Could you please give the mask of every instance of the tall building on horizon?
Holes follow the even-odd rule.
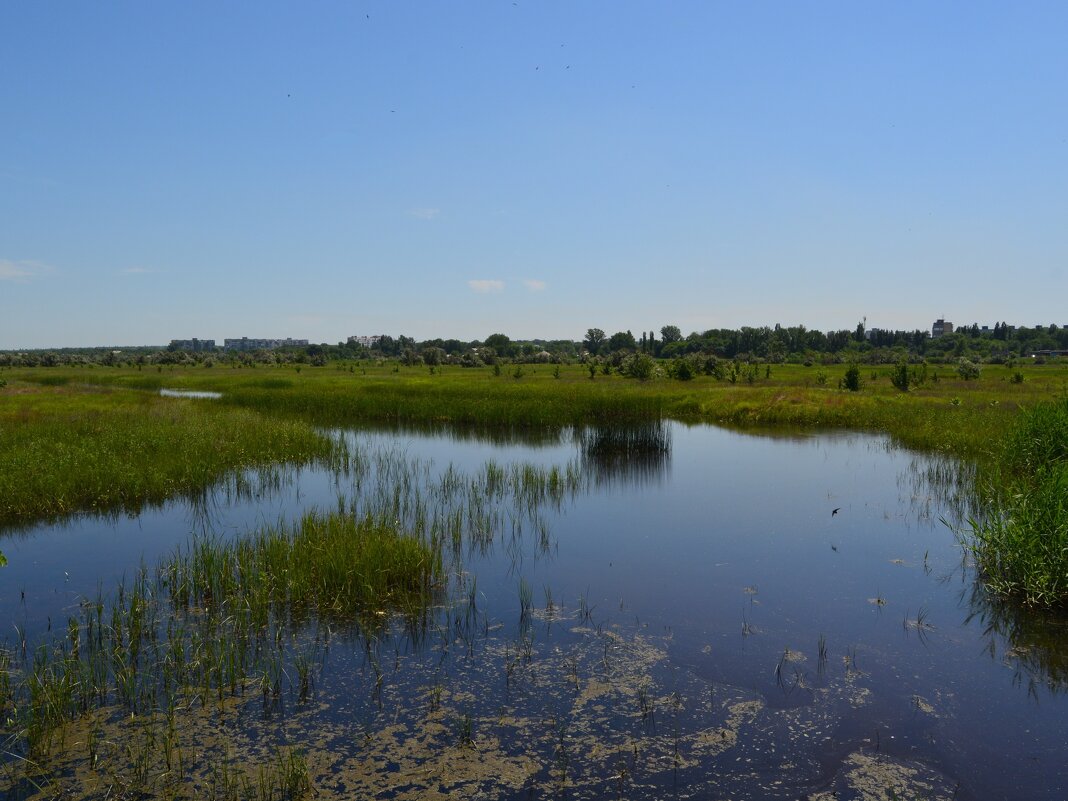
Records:
[[[932,337],[936,338],[944,335],[953,333],[954,327],[952,322],[945,321],[943,318],[939,318],[932,324]]]

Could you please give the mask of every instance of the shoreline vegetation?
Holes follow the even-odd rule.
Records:
[[[989,472],[991,502],[983,520],[970,520],[964,539],[987,586],[996,594],[1020,599],[1031,607],[1068,607],[1068,394],[1021,411],[1004,441],[999,458]]]
[[[1020,549],[1017,533],[992,534],[991,524],[1034,517],[1040,487],[1046,499],[1033,550],[1049,563],[1064,532],[1065,509],[1056,482],[1064,482],[1065,427],[1053,425],[1058,413],[1041,412],[1068,387],[1068,365],[931,365],[796,365],[715,360],[670,363],[637,353],[614,368],[607,359],[575,364],[500,363],[476,368],[406,364],[396,361],[339,361],[320,366],[193,365],[3,369],[0,378],[0,522],[10,525],[86,512],[130,511],[180,495],[195,495],[233,472],[280,463],[344,460],[345,443],[320,430],[325,427],[367,424],[438,426],[526,432],[671,419],[687,423],[711,423],[753,430],[773,428],[847,429],[886,434],[899,446],[971,460],[980,466],[981,491],[992,499],[988,516],[962,533],[991,589],[1035,605],[1059,606],[1068,598],[1068,580],[1054,570],[1040,590],[1004,576],[1002,548]],[[219,400],[159,398],[162,388],[221,392]],[[1050,425],[1054,444],[1031,454],[1022,443]]]

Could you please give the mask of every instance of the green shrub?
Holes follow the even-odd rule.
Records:
[[[891,382],[895,388],[903,392],[908,392],[910,387],[910,375],[907,360],[902,360],[896,365],[891,374]]]
[[[655,367],[655,363],[652,357],[646,353],[637,353],[625,360],[622,366],[623,374],[641,381],[646,381],[653,377]]]
[[[676,380],[685,381],[693,380],[695,372],[689,360],[685,358],[679,358],[673,362],[671,371],[672,375]]]
[[[958,374],[962,380],[973,380],[978,379],[981,373],[981,369],[979,365],[962,356],[958,361],[957,368]]]
[[[861,381],[860,368],[856,363],[852,363],[846,370],[843,380],[843,386],[850,391],[855,392],[860,390],[861,386]]]

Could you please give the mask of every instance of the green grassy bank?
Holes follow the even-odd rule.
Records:
[[[532,428],[648,420],[656,417],[732,424],[847,428],[887,433],[908,446],[969,457],[993,453],[992,443],[1007,431],[1016,411],[1050,398],[1068,386],[1068,368],[1060,366],[986,367],[977,379],[962,381],[951,367],[932,369],[923,384],[901,393],[891,382],[893,367],[862,368],[860,391],[852,392],[839,388],[847,366],[760,365],[752,379],[725,380],[702,375],[688,382],[662,378],[642,382],[597,370],[592,378],[584,365],[502,365],[496,375],[493,368],[411,368],[393,364],[337,363],[324,367],[224,368],[167,368],[157,371],[97,368],[20,370],[5,373],[13,380],[83,383],[147,390],[165,387],[222,391],[222,405],[296,417],[322,424],[353,424],[363,422],[435,423]]]
[[[147,503],[160,502],[177,495],[198,493],[234,469],[264,466],[281,462],[298,462],[336,457],[339,446],[304,421],[261,414],[253,410],[166,398],[117,387],[96,387],[56,381],[50,375],[51,384],[39,385],[10,382],[0,392],[0,522],[12,523],[51,518],[84,511],[137,510]]]

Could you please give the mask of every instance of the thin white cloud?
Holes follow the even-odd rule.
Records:
[[[15,261],[0,259],[0,281],[25,282],[35,279],[52,270],[50,266],[33,261]]]
[[[540,292],[545,290],[547,286],[546,281],[531,279],[522,281],[524,285],[530,292]]]
[[[413,208],[408,211],[409,215],[418,219],[427,220],[432,220],[437,218],[440,214],[440,208],[421,207],[419,208]]]
[[[498,293],[504,291],[504,282],[499,280],[489,279],[476,279],[467,281],[468,286],[475,292],[483,294]]]

